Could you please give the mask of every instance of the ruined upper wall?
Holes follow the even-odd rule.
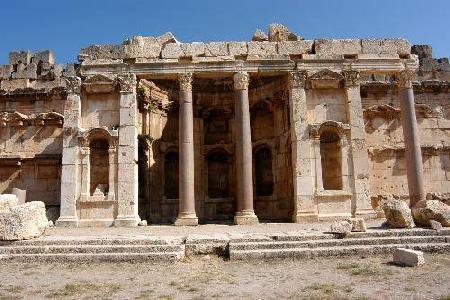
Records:
[[[367,54],[374,55],[397,55],[401,57],[408,57],[411,52],[411,45],[406,39],[327,39],[305,40],[300,36],[288,30],[285,26],[278,24],[271,24],[267,35],[258,29],[250,42],[213,42],[205,43],[201,42],[185,43],[179,43],[171,33],[158,37],[149,37],[137,36],[127,40],[118,45],[95,45],[82,49],[79,54],[79,61],[104,60],[159,59],[169,61],[187,59],[195,61],[222,60],[232,60],[243,57],[247,59],[258,58],[288,58],[292,57],[333,59]]]

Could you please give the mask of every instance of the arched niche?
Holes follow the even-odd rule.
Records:
[[[322,181],[324,190],[343,190],[342,165],[342,159],[341,138],[337,131],[333,127],[329,126],[320,130],[320,151],[322,171]]]
[[[89,161],[90,163],[90,195],[92,195],[96,192],[100,192],[104,195],[108,194],[109,190],[109,168],[110,170],[109,162],[109,144],[107,139],[103,138],[95,138],[89,141],[90,157]]]

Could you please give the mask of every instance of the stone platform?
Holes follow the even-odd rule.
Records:
[[[362,256],[377,254],[390,253],[399,247],[432,252],[450,252],[450,229],[445,229],[439,233],[431,229],[386,229],[379,226],[380,221],[369,222],[367,232],[352,233],[348,238],[340,239],[327,232],[330,223],[308,224],[263,224],[251,226],[204,225],[195,227],[153,226],[133,228],[50,228],[43,237],[34,240],[0,243],[0,260],[63,262],[103,261],[107,262],[126,261],[175,261],[202,255],[216,255],[230,260],[253,259],[301,258],[328,256],[355,255]]]

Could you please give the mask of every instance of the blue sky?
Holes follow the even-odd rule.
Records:
[[[257,27],[266,30],[268,23],[277,22],[287,25],[291,30],[309,39],[319,38],[392,37],[404,37],[414,44],[432,44],[435,57],[450,57],[450,0],[305,0],[229,0],[225,1],[203,0],[174,0],[158,1],[130,0],[126,1],[112,0],[22,0],[18,1],[6,0],[0,4],[0,64],[7,63],[9,51],[27,49],[33,50],[50,49],[55,51],[57,61],[61,63],[76,61],[78,50],[91,44],[118,43],[134,35],[159,35],[167,31],[172,31],[179,41],[249,40]]]

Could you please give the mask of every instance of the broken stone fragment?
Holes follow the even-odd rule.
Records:
[[[24,64],[19,63],[18,66],[17,71],[12,73],[12,78],[15,79],[37,79],[37,64],[35,63],[31,63],[25,66]]]
[[[13,71],[14,71],[13,66],[14,65],[9,64],[7,65],[0,65],[0,80],[4,79],[8,79],[10,78]]]
[[[342,220],[340,221],[335,221],[335,222],[331,224],[330,231],[332,233],[338,234],[342,236],[345,236],[349,234],[352,230],[352,222],[349,220]]]
[[[349,218],[348,220],[351,224],[352,226],[351,231],[354,232],[366,232],[366,228],[365,221],[363,218]]]
[[[15,206],[7,210],[0,211],[0,240],[21,240],[35,238],[41,236],[44,232],[48,225],[45,209],[45,204],[40,201],[27,202],[27,203]]]
[[[413,207],[412,212],[414,219],[414,221],[418,224],[426,226],[431,226],[430,220],[434,220],[441,223],[445,227],[450,227],[450,206],[438,200],[421,200]]]
[[[432,47],[429,45],[413,45],[411,48],[411,53],[414,54],[418,55],[419,59],[426,58],[432,58]]]
[[[266,33],[265,33],[259,29],[257,29],[254,34],[252,38],[252,41],[259,41],[257,42],[268,41],[269,39],[269,38]]]
[[[53,51],[49,50],[43,50],[45,51],[35,52],[31,60],[31,61],[37,64],[40,62],[43,63],[47,63],[53,65],[55,62],[54,55]]]
[[[394,251],[393,256],[393,262],[398,265],[402,266],[406,266],[413,267],[423,265],[425,264],[424,256],[422,251],[418,251],[410,249],[400,248],[398,248]]]
[[[290,33],[288,28],[281,24],[273,23],[269,25],[268,33],[269,41],[274,42],[288,41]]]
[[[396,228],[411,228],[415,227],[415,225],[411,213],[411,211],[406,202],[401,200],[395,199],[390,199],[385,201],[381,205],[383,210],[389,226]]]
[[[310,40],[304,40],[302,41],[289,41],[279,42],[278,45],[278,54],[298,55],[303,54],[308,54],[312,52],[313,51],[313,47],[314,41]]]
[[[31,61],[32,56],[32,52],[27,50],[26,51],[10,52],[9,55],[9,64],[16,65],[20,63],[27,64],[29,64]]]
[[[171,32],[167,32],[162,35],[156,38],[158,44],[159,43],[161,46],[169,43],[179,43],[175,37]]]
[[[442,230],[443,227],[441,223],[437,221],[433,220],[430,220],[430,224],[432,228],[432,229],[437,230],[435,231],[439,234]]]

